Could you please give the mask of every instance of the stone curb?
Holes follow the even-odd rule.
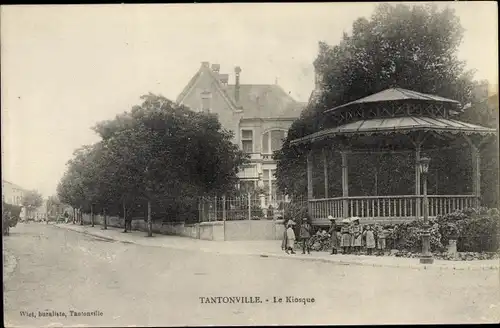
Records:
[[[332,263],[342,265],[365,266],[372,267],[383,267],[398,268],[418,270],[425,270],[429,269],[434,270],[457,270],[461,271],[488,270],[498,270],[500,266],[483,265],[485,266],[473,266],[467,267],[451,265],[450,266],[434,265],[422,265],[418,263],[412,264],[394,264],[386,263],[382,264],[378,263],[365,263],[357,261],[330,258],[304,257],[300,255],[288,255],[272,253],[229,252],[216,250],[212,250],[204,248],[200,248],[195,251],[201,251],[207,253],[212,253],[230,255],[244,255],[268,258],[288,259],[293,260],[310,261],[328,263]],[[69,230],[76,232],[107,240],[150,247],[170,248],[170,249],[194,251],[194,250],[172,245],[148,245],[131,241],[102,236],[96,233],[90,232],[87,230],[82,231],[68,227],[56,225],[53,225],[59,228]],[[418,262],[418,258],[414,260]]]
[[[420,270],[425,270],[429,269],[434,270],[458,270],[462,271],[479,270],[497,270],[500,268],[493,266],[489,265],[485,266],[467,267],[448,266],[434,265],[420,265],[419,263],[413,264],[392,264],[366,263],[354,261],[334,259],[321,258],[309,257],[311,258],[303,257],[298,257],[291,255],[283,255],[271,253],[263,253],[258,256],[265,257],[270,257],[282,259],[290,259],[306,261],[311,261],[327,263],[333,263],[341,265],[366,266],[371,267],[383,267],[398,268]],[[418,258],[414,260],[418,263]]]

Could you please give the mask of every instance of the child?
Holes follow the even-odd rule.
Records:
[[[353,222],[351,228],[351,235],[352,241],[351,245],[354,249],[354,253],[359,254],[361,249],[362,243],[362,233],[359,219],[355,218],[352,222]]]
[[[330,241],[332,249],[331,254],[336,254],[337,252],[338,242],[337,235],[337,231],[335,219],[331,216],[329,216],[328,219],[330,220],[331,224],[329,230],[330,237]]]
[[[294,249],[295,237],[295,233],[292,226],[296,224],[292,221],[294,220],[290,220],[288,223],[288,227],[286,231],[287,242],[286,245],[286,253],[289,254],[288,251],[292,252],[291,253],[291,254],[295,254]]]
[[[378,235],[377,244],[378,253],[381,255],[383,255],[386,247],[386,239],[388,231],[384,228],[386,227],[379,227],[379,230],[377,234]]]
[[[341,246],[343,251],[342,254],[347,254],[350,252],[351,242],[351,236],[349,224],[349,222],[346,218],[346,220],[343,220],[343,224],[341,228],[341,236],[342,234],[341,242]]]
[[[372,255],[373,250],[376,246],[375,241],[375,236],[371,225],[369,225],[367,226],[367,230],[365,230],[363,234],[365,238],[366,242],[367,253],[368,255]]]

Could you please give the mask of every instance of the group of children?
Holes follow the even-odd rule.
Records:
[[[310,252],[310,245],[309,241],[311,237],[312,233],[312,227],[309,222],[308,218],[303,218],[300,223],[300,227],[298,237],[295,233],[295,228],[296,224],[292,219],[285,221],[285,229],[282,242],[282,249],[288,254],[295,254],[294,249],[297,237],[302,244],[302,253],[305,254],[307,250],[308,255]]]
[[[383,254],[386,248],[386,241],[389,231],[388,229],[377,224],[373,225],[372,224],[360,226],[360,218],[344,219],[340,228],[340,232],[336,227],[335,219],[330,216],[329,218],[332,225],[329,231],[332,237],[332,254],[337,253],[337,248],[342,248],[342,254],[360,254],[362,249],[366,247],[367,254],[371,256],[376,248],[379,254]]]
[[[342,249],[342,254],[360,254],[363,248],[366,248],[367,254],[372,255],[376,249],[379,255],[383,255],[387,246],[386,240],[390,231],[385,227],[378,224],[371,224],[361,226],[359,218],[344,219],[339,229],[334,218],[329,216],[331,223],[328,233],[330,236],[330,242],[332,249],[331,254],[336,254],[341,247]],[[296,239],[295,229],[296,223],[291,219],[286,221],[282,244],[282,249],[287,253],[295,254],[294,249],[297,238],[303,243],[303,253],[310,252],[309,240],[311,236],[311,228],[308,218],[303,218],[300,227],[300,232]],[[319,234],[327,234],[326,230],[318,231]]]

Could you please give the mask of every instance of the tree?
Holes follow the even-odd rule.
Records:
[[[233,189],[237,178],[238,169],[248,158],[231,142],[232,134],[224,130],[215,115],[194,112],[161,96],[150,94],[141,97],[143,104],[133,107],[131,111],[118,115],[112,120],[100,122],[92,129],[103,139],[94,145],[84,147],[74,153],[74,157],[68,164],[67,172],[59,184],[58,193],[63,201],[88,211],[91,204],[99,210],[105,210],[108,215],[121,215],[130,217],[138,214],[148,207],[148,235],[152,235],[152,221],[159,218],[171,220],[196,215],[198,197],[205,194],[222,193]]]
[[[113,186],[120,197],[114,201],[123,203],[132,201],[153,204],[152,211],[160,215],[175,216],[187,211],[193,213],[198,195],[209,193],[221,193],[234,188],[238,168],[245,160],[246,156],[231,142],[232,134],[223,130],[216,116],[193,112],[184,106],[180,106],[161,96],[151,94],[141,97],[144,103],[133,108],[131,112],[120,115],[113,120],[99,123],[94,129],[103,139],[111,156],[109,170],[114,172]],[[151,234],[152,220],[149,220],[149,234]]]
[[[6,203],[2,200],[2,221],[3,235],[9,235],[9,231],[11,227],[15,227],[17,224],[20,218],[20,214],[22,209],[21,206],[14,205]]]
[[[486,143],[483,148],[481,154],[481,186],[482,196],[481,203],[489,207],[494,207],[498,208],[500,205],[500,201],[498,185],[499,185],[499,175],[498,136],[496,136]],[[497,129],[497,134],[499,128],[498,124],[499,104],[498,93],[487,98],[479,99],[479,101],[472,103],[472,107],[467,109],[460,115],[460,119],[467,122]]]
[[[51,217],[56,217],[56,216],[61,214],[62,206],[62,205],[57,195],[53,195],[48,197],[46,202],[47,208],[47,215]]]
[[[323,42],[319,42],[319,53],[313,65],[319,77],[320,95],[317,102],[311,102],[291,127],[281,150],[273,155],[278,162],[276,175],[279,188],[293,195],[305,195],[306,188],[305,148],[290,147],[290,141],[338,124],[330,116],[322,113],[327,109],[349,102],[392,87],[399,87],[454,99],[464,104],[471,100],[474,83],[472,79],[474,71],[466,71],[464,62],[457,59],[457,50],[463,36],[463,29],[453,10],[448,8],[439,11],[435,5],[401,5],[380,4],[370,19],[360,18],[353,23],[352,35],[345,34],[338,45],[331,46]],[[379,194],[395,192],[406,193],[411,189],[414,182],[411,156],[390,156],[378,161],[383,165],[376,170],[373,157],[361,156],[350,159],[357,164],[351,167],[350,174],[361,173],[354,179],[350,180],[350,194],[373,194],[375,172],[388,172],[383,176],[378,175],[378,188]],[[334,158],[329,162],[331,179],[339,176],[339,158]],[[440,165],[445,165],[444,154],[437,154]],[[446,188],[462,189],[466,186],[454,186],[450,180]],[[339,186],[331,185],[333,194],[340,194]],[[317,167],[314,176],[321,178],[322,174]],[[456,170],[465,171],[463,165],[455,166]],[[321,183],[320,179],[315,179],[315,185]],[[398,170],[401,174],[391,174]],[[399,190],[388,190],[395,187]],[[323,190],[317,186],[315,190]]]
[[[26,211],[27,217],[31,217],[33,211],[40,207],[41,206],[43,202],[43,198],[41,194],[38,191],[34,190],[30,190],[25,193],[23,197],[22,202],[23,207],[25,207]]]

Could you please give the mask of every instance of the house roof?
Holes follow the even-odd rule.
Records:
[[[307,103],[298,102],[289,95],[279,86],[275,84],[240,84],[239,97],[238,103],[235,98],[235,85],[223,85],[219,79],[219,74],[212,71],[206,63],[201,65],[200,69],[191,79],[178,97],[176,102],[181,103],[195,85],[198,80],[201,76],[201,72],[208,72],[214,82],[217,89],[223,96],[230,106],[235,110],[243,110],[243,118],[297,118]]]
[[[243,118],[262,118],[267,117],[271,118],[278,117],[298,117],[304,107],[304,103],[297,102],[278,85],[265,85],[241,84],[239,94],[239,104],[243,109]],[[228,85],[224,90],[228,96],[236,103],[235,96],[234,98],[236,85]]]
[[[426,101],[441,102],[459,104],[458,101],[434,95],[426,94],[414,91],[401,88],[391,88],[382,91],[357,100],[336,107],[331,109],[326,110],[326,112],[329,112],[355,104],[367,103],[380,102],[392,101],[405,100],[415,100]]]
[[[21,190],[26,191],[26,189],[16,184],[9,181],[5,180],[2,179],[2,184],[9,184],[16,188],[16,189],[20,189]]]
[[[376,135],[374,134],[384,135],[396,133],[407,133],[413,131],[434,131],[438,133],[448,132],[455,134],[459,133],[466,134],[478,134],[487,135],[496,134],[496,130],[489,128],[460,121],[452,119],[423,117],[408,116],[410,117],[397,117],[362,120],[345,124],[337,127],[323,130],[292,141],[291,144],[298,144],[319,141],[329,137],[341,135]]]
[[[212,79],[217,89],[222,95],[223,97],[233,110],[238,110],[239,108],[235,103],[233,99],[232,99],[225,93],[217,75],[212,71],[207,63],[202,63],[201,67],[184,88],[182,92],[179,95],[176,100],[177,103],[181,103],[191,90],[196,84],[196,83],[200,78],[203,72],[207,72]]]

